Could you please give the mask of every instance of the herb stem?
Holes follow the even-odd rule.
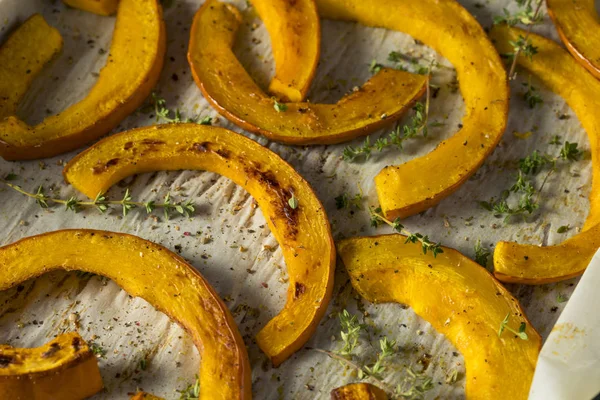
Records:
[[[516,50],[514,54],[512,62],[511,67],[508,74],[509,80],[514,80],[516,77],[515,71],[518,58],[520,54],[523,49],[523,46],[519,46]],[[542,6],[543,2],[542,0],[538,0],[538,4],[532,19],[532,21],[537,21],[538,16]],[[523,43],[527,44],[533,27],[534,23],[531,23],[528,27]]]
[[[392,227],[397,232],[408,237],[405,243],[413,242],[411,243],[420,242],[424,253],[427,254],[427,251],[431,251],[435,258],[439,253],[444,253],[440,243],[431,242],[427,236],[419,233],[414,234],[405,229],[401,223],[399,218],[393,221],[391,221],[381,214],[381,209],[370,207],[369,211],[371,215],[371,222],[373,226],[378,226],[380,221]]]

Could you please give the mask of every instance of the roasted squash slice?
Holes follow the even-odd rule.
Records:
[[[546,0],[547,10],[555,25],[562,41],[571,54],[591,73],[600,80],[600,18],[596,11],[594,0]]]
[[[530,284],[541,284],[559,281],[579,275],[583,272],[600,246],[600,116],[598,112],[600,108],[600,82],[573,59],[558,43],[535,34],[530,34],[529,39],[538,52],[531,60],[526,57],[518,57],[518,65],[533,73],[551,90],[562,96],[578,117],[588,136],[591,150],[593,180],[589,197],[590,209],[581,233],[574,236],[558,245],[545,247],[507,242],[498,242],[494,252],[494,272],[497,278],[503,281]],[[525,35],[525,31],[501,25],[493,28],[490,35],[499,51],[507,53],[513,51],[508,41],[518,40],[519,35]]]
[[[283,101],[300,102],[305,98],[315,74],[320,54],[320,21],[314,0],[250,0],[252,4],[263,21],[271,39],[272,50],[275,63],[275,75],[270,84],[269,91]]]
[[[107,16],[115,14],[117,10],[118,6],[119,0],[63,0],[64,3],[69,6],[75,8],[94,13],[100,15]]]
[[[85,98],[56,115],[48,117],[36,126],[29,126],[14,115],[6,116],[5,110],[0,110],[0,115],[5,115],[0,121],[0,156],[8,160],[34,159],[53,156],[79,147],[109,132],[140,105],[148,95],[157,81],[162,68],[165,49],[165,29],[159,0],[120,0],[111,47],[106,65],[100,72],[97,82]],[[34,65],[35,59],[28,57],[32,52],[31,48],[14,46],[34,40],[32,35],[40,33],[30,30],[17,30],[1,51],[15,56],[8,63],[21,63],[22,54],[26,57],[27,65],[18,65],[25,70],[40,67]],[[39,45],[50,46],[42,52],[54,51],[55,43],[43,40],[33,47],[39,50]]]
[[[195,15],[191,31],[188,58],[194,78],[207,100],[224,116],[246,130],[264,135],[270,139],[291,144],[315,144],[338,143],[369,133],[399,118],[424,91],[427,77],[391,69],[383,69],[363,85],[359,90],[348,95],[335,104],[291,103],[279,105],[259,88],[237,59],[231,48],[242,17],[234,6],[214,0],[207,0]]]
[[[93,198],[127,176],[138,173],[160,170],[200,169],[218,173],[229,178],[249,192],[256,200],[282,249],[289,277],[287,301],[281,312],[258,333],[257,340],[260,347],[270,358],[274,364],[278,365],[303,346],[316,329],[327,308],[332,292],[335,263],[335,250],[325,210],[307,182],[288,164],[277,155],[259,144],[243,136],[221,128],[191,124],[170,124],[141,128],[114,135],[101,141],[76,157],[66,165],[64,172],[65,180],[87,196]]]
[[[393,302],[407,304],[420,316],[429,322],[438,332],[443,334],[464,356],[466,372],[466,399],[527,399],[542,339],[528,322],[517,300],[484,268],[455,250],[447,248],[435,257],[430,253],[424,255],[420,244],[405,243],[406,238],[401,235],[385,235],[373,237],[352,238],[338,242],[338,250],[354,287],[362,297],[374,303]],[[523,340],[508,332],[498,335],[499,328],[508,314],[510,327],[516,331],[524,322],[529,340]]]
[[[72,332],[59,335],[53,340],[38,348],[16,348],[6,345],[0,345],[0,398],[15,400],[43,400],[48,399],[79,400],[93,395],[102,389],[103,385],[96,357],[78,333]]]
[[[63,230],[30,237],[0,248],[0,290],[5,290],[27,280],[55,270],[78,270],[104,276],[111,279],[131,295],[144,299],[178,323],[190,333],[202,359],[199,375],[201,387],[200,399],[251,399],[250,365],[244,343],[229,311],[214,290],[197,271],[180,257],[161,246],[131,235],[104,231],[88,230]]]
[[[389,398],[383,390],[369,383],[354,383],[337,388],[331,391],[331,400],[386,400]]]
[[[15,113],[19,103],[33,80],[47,63],[62,49],[63,41],[59,32],[48,25],[44,18],[40,14],[35,14],[27,20],[11,35],[0,49],[0,120]]]
[[[507,118],[509,94],[506,73],[500,58],[478,22],[455,0],[390,0],[373,3],[361,0],[316,0],[319,13],[323,18],[356,21],[365,25],[385,28],[403,32],[431,47],[449,60],[455,67],[465,105],[465,115],[462,122],[463,127],[454,136],[440,143],[436,149],[424,156],[409,161],[401,165],[385,167],[375,178],[375,185],[382,210],[388,219],[403,218],[420,212],[435,205],[458,189],[481,165],[498,143],[505,129]]]

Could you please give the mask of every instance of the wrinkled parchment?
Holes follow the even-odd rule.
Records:
[[[232,311],[248,347],[253,370],[253,392],[256,399],[326,399],[332,388],[357,380],[354,374],[332,359],[310,350],[300,351],[276,370],[270,366],[252,338],[284,304],[287,277],[281,252],[249,194],[225,178],[205,171],[154,172],[127,179],[108,192],[110,198],[120,199],[128,186],[134,199],[161,200],[168,192],[176,199],[193,199],[198,209],[192,219],[176,217],[166,222],[160,213],[149,217],[140,209],[122,219],[118,208],[103,215],[89,208],[76,214],[57,206],[45,210],[12,189],[0,187],[0,244],[7,244],[24,237],[61,228],[91,228],[127,232],[163,244],[188,259],[216,289]],[[83,337],[107,350],[99,362],[106,390],[93,398],[121,398],[139,388],[170,399],[180,396],[176,391],[193,382],[200,360],[188,334],[143,300],[131,298],[110,281],[74,273],[54,273],[0,294],[0,342],[20,346],[36,346],[77,325]],[[530,111],[520,95],[529,76],[524,74],[511,84],[513,91],[510,122],[501,144],[476,175],[445,201],[422,214],[406,219],[407,229],[423,233],[472,257],[477,239],[490,250],[499,239],[541,244],[554,244],[576,233],[587,212],[591,170],[589,159],[560,167],[548,180],[541,197],[542,208],[527,221],[516,219],[507,225],[478,206],[477,200],[488,200],[510,186],[516,172],[516,161],[536,149],[556,154],[560,149],[547,143],[555,134],[588,149],[588,141],[578,121],[563,100],[543,88],[533,76],[532,82],[541,92],[545,104]],[[246,133],[290,162],[311,183],[328,210],[335,238],[391,232],[388,228],[371,229],[367,211],[336,210],[334,198],[341,193],[365,193],[364,208],[377,203],[372,179],[384,165],[402,162],[431,151],[441,139],[453,135],[465,110],[459,92],[453,91],[455,75],[451,69],[437,69],[432,82],[441,87],[431,106],[430,120],[445,124],[431,129],[428,137],[411,140],[403,150],[376,154],[366,163],[348,164],[340,159],[344,145],[303,147],[289,147]],[[67,8],[59,1],[25,0],[0,0],[0,40],[34,12],[39,12],[64,35],[64,52],[36,79],[18,114],[33,124],[82,98],[92,85],[107,56],[114,20]],[[369,329],[358,351],[365,363],[373,362],[381,334],[398,341],[398,354],[388,371],[390,384],[399,383],[409,367],[433,377],[436,386],[425,397],[461,398],[464,394],[464,369],[462,355],[411,310],[395,304],[376,306],[360,302]],[[312,102],[333,102],[370,76],[369,65],[373,59],[390,66],[386,56],[392,49],[420,59],[423,66],[432,58],[448,66],[448,62],[402,33],[362,27],[352,23],[323,21],[322,57],[309,96]],[[168,39],[167,60],[156,90],[172,109],[179,107],[185,116],[213,116],[221,126],[244,133],[221,117],[209,106],[192,80],[185,57],[190,23],[201,1],[175,0],[165,11]],[[240,1],[246,19],[236,45],[236,54],[264,89],[273,73],[269,36],[255,13]],[[79,195],[61,178],[62,163],[72,158],[77,151],[41,161],[19,162],[0,161],[0,176],[16,173],[15,183],[32,192],[42,183],[53,196]],[[513,285],[509,287],[521,301],[533,325],[546,337],[565,304],[557,302],[557,294],[570,295],[578,279],[535,287]],[[342,266],[338,265],[334,298],[328,314],[307,346],[331,349],[340,347],[337,313],[342,307],[357,311],[357,302]],[[485,27],[512,1],[461,1]],[[115,132],[156,122],[154,113],[144,110],[127,117]],[[557,39],[548,17],[536,30]],[[558,226],[573,226],[567,233],[557,234]],[[448,385],[447,379],[456,372],[458,380]],[[140,359],[148,359],[147,369],[140,369]],[[360,146],[362,138],[349,143]],[[538,188],[545,174],[539,174]]]

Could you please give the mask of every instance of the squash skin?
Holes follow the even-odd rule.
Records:
[[[231,48],[242,17],[237,9],[231,5],[213,0],[207,0],[195,15],[191,30],[188,57],[194,79],[205,97],[223,116],[246,130],[259,134],[273,140],[289,144],[328,144],[344,142],[359,136],[368,134],[400,118],[424,91],[427,77],[391,69],[383,69],[363,85],[359,90],[348,95],[335,104],[288,103],[286,111],[279,112],[274,109],[274,101],[259,88],[236,58]]]
[[[10,115],[0,120],[0,156],[8,160],[27,160],[54,156],[77,148],[109,132],[140,105],[150,93],[158,79],[162,68],[165,49],[165,28],[159,0],[121,0],[119,6],[108,60],[96,83],[84,99],[59,113],[44,119],[41,123],[35,126],[29,126],[14,115]],[[133,25],[139,29],[129,29]]]
[[[518,65],[533,73],[550,89],[561,96],[575,112],[587,134],[590,144],[592,168],[592,184],[589,196],[590,209],[581,232],[558,245],[542,247],[501,241],[497,245],[494,252],[494,272],[497,278],[503,281],[527,284],[542,284],[560,281],[582,274],[600,245],[600,116],[597,112],[600,108],[600,83],[574,59],[556,42],[535,34],[530,34],[531,43],[539,49],[532,61],[525,57],[518,57]],[[495,26],[489,34],[500,52],[510,52],[508,41],[517,39],[519,34],[524,35],[524,31],[517,28],[510,28],[506,26]]]
[[[387,166],[375,178],[375,186],[382,210],[387,219],[403,218],[416,214],[435,205],[458,189],[479,168],[501,139],[507,123],[509,93],[506,73],[500,58],[481,27],[471,14],[454,0],[388,0],[374,5],[369,2],[360,0],[316,0],[320,16],[324,18],[354,21],[369,26],[380,27],[403,32],[431,47],[446,58],[455,66],[466,111],[462,122],[463,126],[454,136],[442,142],[430,153],[397,166]]]
[[[598,79],[600,79],[600,38],[597,33],[600,32],[600,18],[596,11],[594,0],[546,0],[547,10],[556,27],[562,42],[576,60]]]
[[[109,16],[114,14],[117,12],[119,0],[62,0],[64,4],[74,8],[93,13],[104,16]]]
[[[251,3],[263,21],[271,39],[272,50],[275,63],[275,74],[269,86],[269,92],[286,102],[300,102],[304,99],[309,89],[315,74],[320,55],[320,42],[321,34],[319,18],[314,0],[251,0]]]
[[[93,198],[127,176],[134,174],[159,170],[201,169],[218,173],[229,178],[249,192],[256,200],[270,228],[282,249],[289,277],[287,300],[283,308],[257,335],[258,345],[277,366],[302,347],[315,331],[326,310],[332,295],[336,255],[328,219],[322,205],[307,182],[288,164],[274,153],[242,135],[220,128],[195,124],[166,124],[136,129],[108,137],[77,156],[66,165],[63,172],[65,180],[87,196]],[[288,202],[293,193],[298,201],[297,209],[292,209]]]
[[[132,296],[143,298],[182,326],[192,337],[202,359],[199,374],[201,385],[200,399],[251,399],[250,367],[245,346],[230,312],[214,290],[197,271],[182,258],[161,246],[132,235],[103,231],[81,229],[56,231],[26,238],[9,245],[0,248],[0,270],[4,271],[0,276],[0,290],[5,290],[22,282],[56,270],[77,270],[94,273],[111,279]],[[112,268],[118,259],[119,269]],[[156,286],[156,282],[164,282],[164,285]]]
[[[94,395],[102,389],[103,385],[96,357],[78,333],[70,332],[60,335],[51,341],[38,348],[16,348],[6,345],[0,345],[0,359],[2,363],[0,370],[0,398],[16,400],[41,400],[51,398],[55,398],[63,400],[77,400]]]
[[[349,384],[335,389],[331,391],[331,400],[388,400],[387,394],[381,389],[369,383],[355,383],[353,384]]]
[[[395,302],[410,305],[415,312],[426,320],[440,333],[444,334],[464,356],[466,371],[466,399],[527,399],[541,344],[541,338],[529,323],[516,299],[484,268],[453,249],[443,248],[444,252],[435,258],[429,253],[424,256],[420,244],[405,243],[406,236],[398,235],[385,235],[381,236],[353,238],[339,241],[338,250],[350,277],[352,285],[362,297],[374,303]],[[526,331],[530,340],[524,341],[506,331],[500,338],[497,333],[501,322],[510,312],[510,326],[517,330],[521,322],[527,323]]]
[[[44,66],[54,58],[62,49],[63,41],[59,32],[54,28],[48,25],[44,18],[39,14],[34,14],[29,18],[9,36],[4,45],[0,47],[0,105],[0,120],[15,113],[20,102],[34,78],[40,73]]]

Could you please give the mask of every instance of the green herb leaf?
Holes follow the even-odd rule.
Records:
[[[293,209],[297,209],[297,208],[299,204],[298,200],[292,192],[292,196],[288,201],[289,206]]]

